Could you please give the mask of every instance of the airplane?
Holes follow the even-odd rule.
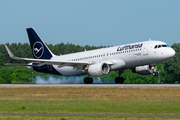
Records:
[[[9,48],[5,45],[7,51],[9,55],[12,59],[28,61],[32,61],[28,64],[23,65],[21,64],[14,64],[8,63],[5,65],[19,65],[26,66],[27,69],[33,70],[39,72],[47,73],[51,74],[67,76],[73,76],[88,75],[84,79],[85,84],[93,84],[93,78],[89,76],[102,76],[114,71],[118,71],[120,76],[115,78],[115,83],[120,84],[124,83],[124,78],[120,77],[124,70],[128,69],[132,69],[132,72],[142,75],[148,75],[152,74],[154,76],[158,75],[156,64],[167,60],[171,58],[175,55],[175,51],[165,43],[161,41],[152,40],[141,42],[111,47],[92,50],[74,53],[63,55],[58,56],[53,54],[36,32],[34,28],[26,28],[30,44],[32,50],[33,58],[23,58],[17,57],[11,52]]]

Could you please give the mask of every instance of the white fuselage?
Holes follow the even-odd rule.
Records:
[[[72,61],[80,61],[78,62],[85,61],[97,63],[103,62],[106,63],[112,63],[110,71],[118,71],[131,68],[138,66],[146,65],[165,61],[171,58],[175,55],[175,51],[171,48],[169,46],[168,48],[166,43],[159,41],[144,41],[146,42],[142,42],[136,43],[123,45],[112,47],[99,49],[81,52],[70,54],[52,57],[51,60],[55,60]],[[86,74],[83,69],[74,69],[74,67],[53,65],[53,66],[57,71],[63,75],[73,76]],[[154,47],[157,46],[157,48]]]

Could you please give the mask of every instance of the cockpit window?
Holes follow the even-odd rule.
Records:
[[[162,47],[167,47],[167,45],[162,45]]]
[[[168,46],[164,44],[165,45],[157,45],[154,47],[155,49],[163,47],[168,47]]]

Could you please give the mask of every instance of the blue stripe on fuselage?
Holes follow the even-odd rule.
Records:
[[[47,73],[57,75],[63,75],[60,73],[55,69],[54,68],[51,64],[45,64],[45,65],[37,67],[33,67],[33,71],[34,70],[38,72],[40,72]],[[33,65],[39,65],[37,63],[33,63]]]

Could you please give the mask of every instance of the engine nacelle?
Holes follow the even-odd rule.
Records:
[[[101,76],[106,74],[109,73],[110,68],[108,64],[106,63],[97,63],[99,64],[94,64],[89,66],[88,71],[89,74],[93,76]]]
[[[156,68],[157,70],[156,65],[150,64],[151,65],[146,65],[133,68],[132,71],[132,72],[137,73],[141,75],[149,75],[155,72],[156,72]]]

